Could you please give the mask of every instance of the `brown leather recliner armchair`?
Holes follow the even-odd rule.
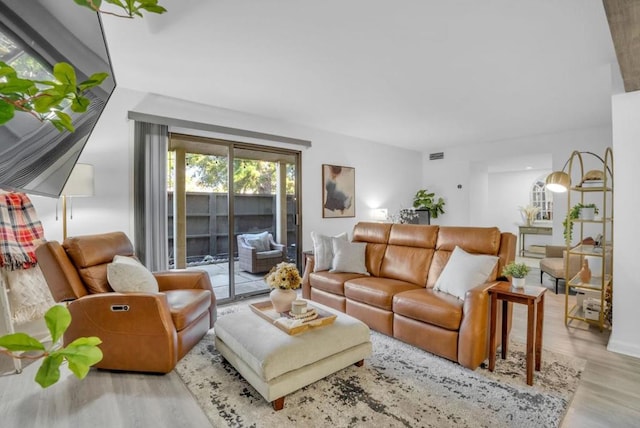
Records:
[[[45,242],[36,251],[38,262],[56,302],[67,302],[73,320],[64,335],[64,344],[69,343],[79,337],[96,336],[103,340],[100,346],[104,357],[95,367],[114,370],[169,373],[181,358],[198,342],[213,325],[216,317],[215,297],[208,274],[202,271],[175,271],[155,273],[160,293],[119,293],[112,290],[107,281],[107,267],[115,255],[133,256],[133,245],[122,231],[104,234],[81,236],[66,239],[62,245],[55,241]]]

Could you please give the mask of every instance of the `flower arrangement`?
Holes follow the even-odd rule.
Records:
[[[281,262],[272,268],[264,278],[266,283],[273,289],[277,288],[285,290],[288,289],[296,289],[300,287],[302,280],[296,267],[293,263]]]
[[[539,207],[530,205],[526,205],[528,206],[520,206],[519,208],[526,224],[528,226],[532,225],[536,218],[538,213],[539,213],[540,209]]]
[[[511,262],[503,268],[502,275],[509,276],[516,278],[524,278],[530,272],[530,268],[524,263],[519,263]]]

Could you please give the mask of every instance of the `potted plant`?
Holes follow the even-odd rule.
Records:
[[[566,242],[570,243],[572,239],[572,232],[574,220],[579,219],[589,220],[593,220],[595,215],[599,213],[598,209],[596,205],[592,203],[585,204],[579,203],[572,207],[565,218],[563,222],[563,234]]]
[[[426,189],[421,189],[416,192],[413,202],[413,206],[417,211],[423,210],[427,211],[430,218],[437,218],[440,214],[444,214],[443,206],[446,204],[442,197],[435,198],[435,193],[430,192]],[[430,222],[428,220],[424,223],[428,224]]]
[[[514,288],[523,288],[525,284],[525,279],[526,275],[530,272],[530,268],[524,263],[519,263],[511,262],[503,268],[502,275],[512,277],[512,284]]]

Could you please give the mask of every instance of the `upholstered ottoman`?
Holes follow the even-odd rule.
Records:
[[[272,403],[275,410],[281,410],[284,405],[284,397],[288,394],[353,364],[361,366],[365,358],[371,355],[372,348],[369,328],[362,322],[352,317],[321,305],[314,302],[313,306],[338,315],[333,324],[308,330],[297,335],[290,335],[249,310],[226,315],[219,317],[214,327],[216,337],[215,342],[218,351],[266,400]]]

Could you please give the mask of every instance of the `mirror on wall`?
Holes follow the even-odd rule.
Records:
[[[17,112],[15,117],[0,128],[0,188],[3,189],[56,197],[60,194],[98,119],[115,87],[115,82],[99,14],[68,0],[0,0],[0,60],[12,66],[20,75],[33,80],[50,80],[53,65],[59,62],[66,62],[74,66],[79,83],[98,71],[109,73],[109,78],[98,87],[92,89],[85,95],[92,101],[86,113],[77,114],[64,110],[72,116],[74,133],[66,131],[60,132],[48,122],[42,122],[27,113]]]

